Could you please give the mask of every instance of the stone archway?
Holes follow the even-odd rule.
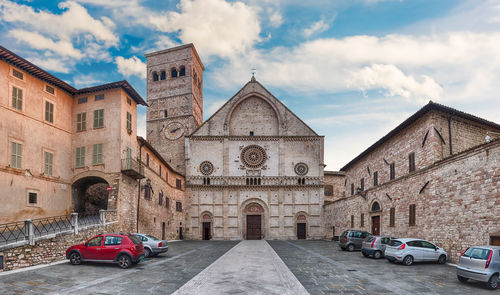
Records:
[[[295,228],[296,238],[299,239],[307,239],[307,238],[309,234],[308,214],[302,211],[298,212],[295,216]]]
[[[201,231],[202,229],[201,236],[202,240],[208,240],[212,239],[213,235],[213,217],[211,213],[207,211],[206,211],[201,214],[201,219],[200,217],[201,223]]]
[[[265,214],[264,208],[259,204],[255,202],[251,202],[244,207],[243,212],[243,239],[261,239],[265,238],[265,224],[264,220]]]
[[[97,214],[101,209],[108,210],[108,197],[109,193],[107,189],[109,187],[109,183],[103,178],[95,176],[86,176],[88,177],[83,177],[72,183],[72,211],[87,215]]]

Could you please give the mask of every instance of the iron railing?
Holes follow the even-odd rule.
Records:
[[[98,213],[79,213],[78,216],[78,226],[81,227],[95,225],[97,225],[101,223],[100,214]]]
[[[32,220],[34,232],[36,238],[52,234],[60,233],[66,231],[72,230],[72,226],[70,218],[67,216],[54,216],[50,217],[35,219]]]
[[[124,158],[126,159],[121,159],[121,172],[135,179],[140,179],[145,178],[144,173],[144,169],[143,165],[139,162],[131,158]]]
[[[24,241],[26,236],[25,231],[25,223],[24,221],[22,222],[16,222],[4,224],[0,224],[0,245],[2,245],[14,243],[22,241]]]

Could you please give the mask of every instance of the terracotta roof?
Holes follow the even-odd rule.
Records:
[[[86,88],[80,89],[78,90],[76,94],[82,94],[107,90],[117,88],[121,88],[138,104],[144,105],[147,106],[147,104],[143,99],[135,90],[126,80],[121,80],[123,81],[119,81],[101,85]]]
[[[500,130],[500,125],[496,123],[489,121],[467,113],[457,110],[453,108],[429,101],[430,102],[395,128],[364,151],[339,170],[341,171],[345,171],[354,164],[361,159],[377,148],[396,135],[404,129],[412,124],[424,115],[430,111],[434,110],[443,113],[469,120],[492,128],[496,130]]]
[[[143,145],[147,147],[167,168],[176,173],[184,177],[184,174],[181,173],[172,168],[170,165],[159,153],[147,140],[140,136],[137,136],[137,140]]]
[[[331,171],[325,170],[324,173],[324,175],[332,175],[345,176],[345,172],[341,171]]]
[[[132,99],[138,104],[148,106],[144,100],[128,82],[124,80],[82,89],[77,89],[60,79],[56,77],[16,54],[2,46],[0,46],[0,59],[43,81],[51,84],[67,92],[72,95],[75,95],[84,93],[100,91],[120,87],[129,94]]]

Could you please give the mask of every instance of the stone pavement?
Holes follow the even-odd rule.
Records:
[[[298,294],[309,294],[265,240],[252,241],[246,240],[241,242],[222,256],[215,262],[179,289],[174,295],[222,294],[266,294],[271,295]]]
[[[461,284],[456,277],[455,267],[447,265],[440,265],[433,263],[417,263],[409,267],[399,264],[393,264],[384,259],[377,260],[363,257],[360,252],[347,252],[340,249],[337,242],[327,241],[268,241],[273,248],[302,284],[311,294],[451,294],[456,295],[475,294],[492,294],[483,284],[476,282]]]

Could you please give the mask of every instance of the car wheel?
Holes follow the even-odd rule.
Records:
[[[467,282],[469,279],[461,276],[457,275],[458,280],[463,283]]]
[[[409,266],[413,264],[414,260],[415,259],[411,256],[409,255],[407,256],[403,259],[403,261],[404,265]]]
[[[70,258],[70,263],[73,265],[80,265],[81,263],[81,255],[77,252],[72,252],[70,255],[69,260]]]
[[[380,251],[376,251],[373,256],[375,259],[380,259],[382,257],[382,253]]]
[[[152,252],[149,248],[145,248],[145,257],[151,257],[152,256]]]
[[[497,274],[495,274],[491,276],[487,283],[488,290],[489,289],[494,290],[498,288],[499,286],[499,275]]]
[[[355,250],[355,246],[353,244],[349,244],[351,245],[348,245],[347,249],[349,252],[353,252]]]
[[[121,255],[118,259],[118,263],[121,268],[124,269],[129,268],[132,263],[131,258],[129,256],[125,255]]]
[[[441,255],[438,260],[438,264],[445,264],[446,262],[446,255]]]
[[[366,253],[362,253],[364,257],[368,257],[370,256]]]

